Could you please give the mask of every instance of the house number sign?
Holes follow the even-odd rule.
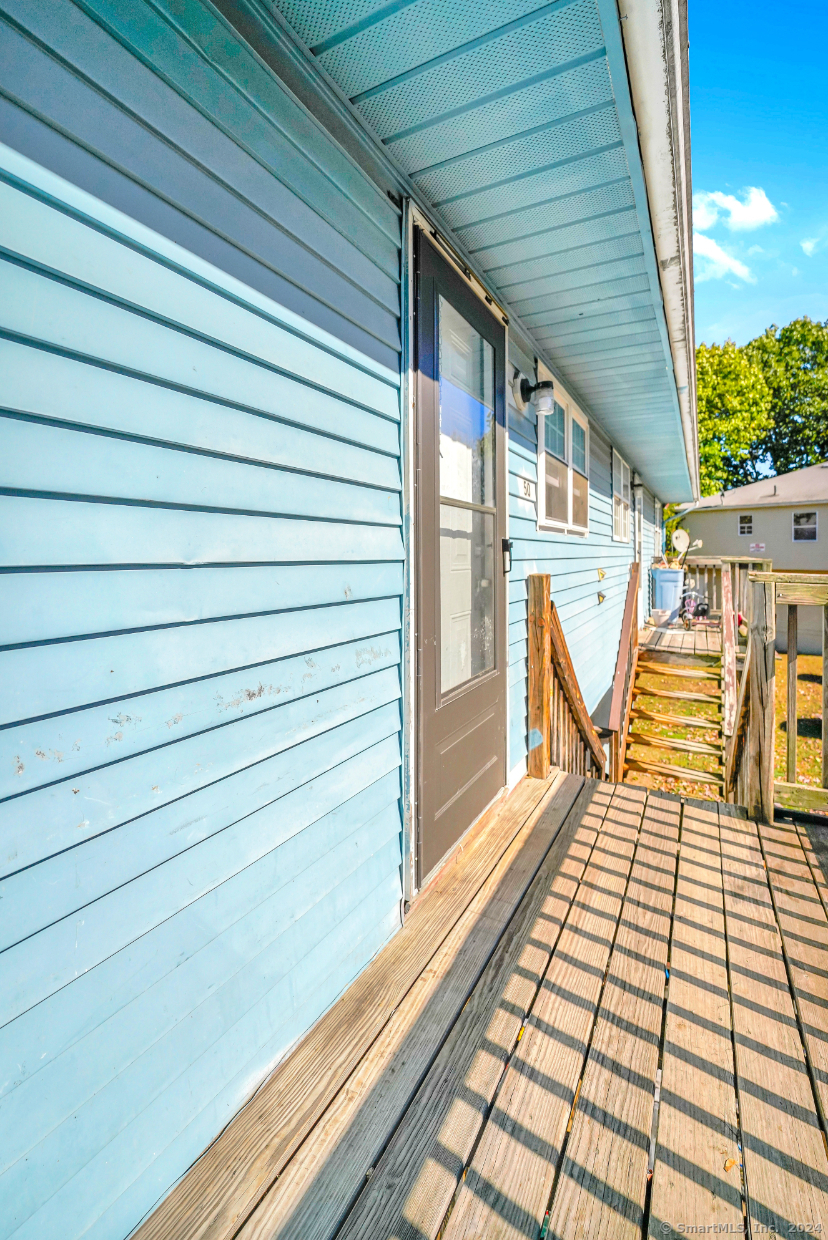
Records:
[[[536,499],[536,483],[524,477],[518,477],[518,493],[521,498],[534,503]]]

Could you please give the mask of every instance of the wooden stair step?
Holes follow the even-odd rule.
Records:
[[[677,650],[663,650],[659,648],[640,647],[640,658],[649,662],[657,663],[659,666],[666,665],[682,666],[690,668],[710,668],[721,667],[722,659],[720,652],[700,653],[694,654]]]
[[[637,770],[647,773],[662,774],[676,779],[722,786],[724,781],[722,776],[716,773],[699,771],[695,769],[647,761],[628,759],[625,763],[625,770]]]
[[[652,733],[632,731],[629,734],[629,743],[682,752],[711,755],[721,759],[721,748],[717,746],[704,742],[681,738],[661,737]]]
[[[656,674],[662,676],[696,680],[722,680],[722,672],[709,668],[692,668],[685,665],[678,665],[658,664],[639,660],[637,666],[637,673]]]
[[[641,708],[635,708],[630,711],[630,719],[644,719],[684,727],[722,731],[722,723],[720,718],[705,719],[701,717],[675,715],[648,710]]]
[[[665,698],[680,701],[692,701],[709,703],[721,707],[721,695],[717,696],[698,692],[661,690],[640,686],[636,684],[632,690],[635,697],[642,695]]]

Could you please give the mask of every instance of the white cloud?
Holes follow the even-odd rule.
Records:
[[[695,228],[703,231],[709,229],[718,221],[719,213],[717,207],[709,201],[712,196],[705,193],[698,193],[693,196],[693,223]]]
[[[693,198],[694,226],[704,231],[712,227],[721,218],[725,226],[732,231],[748,231],[778,221],[779,217],[777,210],[769,200],[763,189],[756,187],[746,187],[741,192],[741,200],[733,195],[720,192],[698,192]]]
[[[819,244],[819,238],[805,238],[800,243],[801,247],[807,257],[812,257]]]
[[[697,260],[701,259],[700,269],[696,274],[696,281],[700,283],[712,279],[718,279],[730,274],[747,283],[755,283],[755,278],[749,268],[736,258],[729,254],[711,238],[697,232],[694,236],[694,253]]]
[[[758,245],[752,245],[748,250],[746,255],[751,256],[764,253],[764,251],[762,247]]]

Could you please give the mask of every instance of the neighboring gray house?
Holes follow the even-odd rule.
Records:
[[[768,478],[702,499],[683,510],[683,523],[693,540],[702,538],[704,555],[748,555],[771,559],[775,570],[828,572],[828,461],[780,476]],[[801,653],[822,653],[822,626],[818,608],[801,608],[799,618],[799,649]],[[787,649],[787,607],[779,607],[777,618],[777,649]]]

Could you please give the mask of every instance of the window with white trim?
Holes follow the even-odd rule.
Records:
[[[630,542],[630,513],[631,501],[630,468],[617,451],[613,447],[612,452],[613,511],[613,539],[617,541]]]
[[[817,541],[818,530],[817,525],[817,511],[809,512],[794,512],[793,517],[793,541]]]
[[[580,412],[555,400],[551,412],[538,414],[538,475],[540,482],[538,500],[539,524],[580,533],[588,532],[589,522],[589,427],[587,421]]]
[[[739,517],[739,536],[748,536],[753,534],[753,523],[752,514],[741,514]]]

